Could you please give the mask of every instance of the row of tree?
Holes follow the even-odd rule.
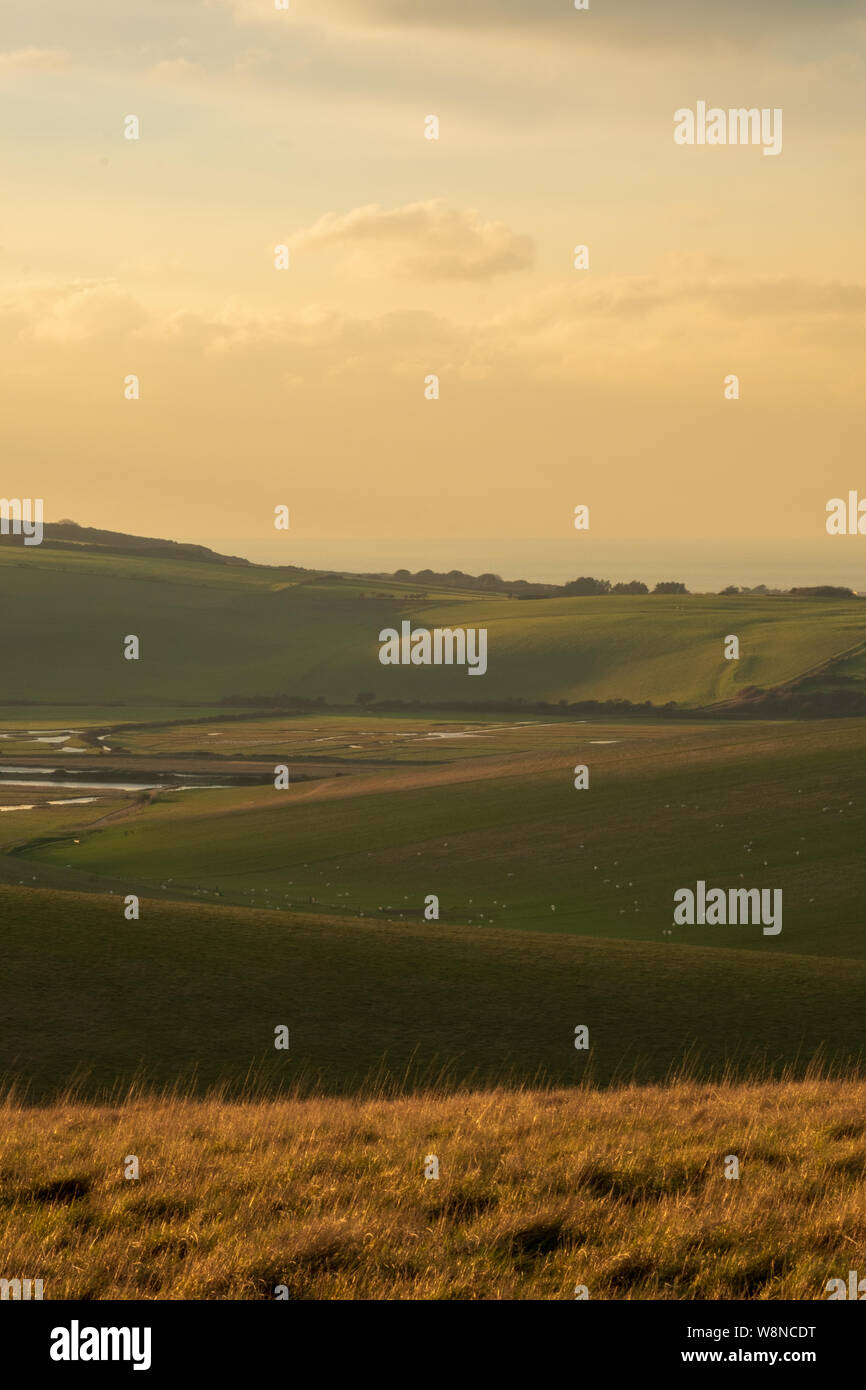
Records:
[[[387,578],[403,582],[410,581],[425,585],[503,593],[519,599],[537,599],[568,596],[631,595],[659,594],[664,595],[685,595],[690,592],[684,583],[677,581],[659,581],[651,590],[644,581],[614,582],[589,576],[583,576],[560,585],[531,582],[525,580],[505,581],[498,575],[489,572],[475,577],[458,570],[440,574],[428,569],[413,573],[406,569],[399,569],[390,575],[360,576],[364,578]],[[856,598],[857,594],[850,588],[826,585],[800,587],[787,590],[758,585],[751,588],[732,584],[720,591],[722,595],[784,595],[827,598]]]
[[[356,707],[378,713],[412,713],[435,710],[476,715],[480,713],[560,715],[597,718],[626,717],[638,718],[689,719],[697,715],[727,720],[741,718],[821,718],[866,717],[866,695],[853,680],[847,686],[829,690],[812,689],[808,687],[775,689],[746,688],[738,698],[720,707],[678,705],[674,700],[656,706],[651,701],[635,702],[624,699],[568,701],[564,699],[554,702],[516,698],[459,701],[380,699],[373,691],[360,692],[356,697]],[[297,715],[316,710],[344,711],[352,707],[340,701],[331,702],[320,696],[313,699],[289,695],[249,696],[234,695],[218,702],[229,707],[278,711]]]
[[[606,580],[589,577],[582,577],[562,585],[562,593],[569,595],[581,595],[626,594],[630,595],[647,594],[651,591],[644,582],[636,580],[625,582],[612,583]],[[659,594],[685,594],[689,592],[684,583],[672,581],[663,581],[656,584],[651,592]]]

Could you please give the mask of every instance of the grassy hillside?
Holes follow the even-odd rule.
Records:
[[[0,548],[0,640],[4,653],[0,700],[142,704],[213,703],[227,695],[291,693],[351,702],[360,691],[372,691],[381,698],[477,701],[517,697],[550,700],[610,699],[701,704],[729,698],[747,685],[774,686],[866,642],[866,607],[864,603],[785,598],[672,596],[565,598],[529,602],[428,589],[418,598],[416,584],[329,578],[298,581],[297,573],[253,566],[223,566],[179,560],[34,549]],[[483,677],[470,677],[462,668],[382,667],[378,660],[378,632],[407,618],[424,627],[485,626],[489,633],[489,670]],[[723,639],[732,632],[741,639],[741,660],[723,660]],[[123,660],[122,641],[128,633],[140,637],[141,660]]]
[[[351,1094],[376,1075],[411,1089],[443,1076],[456,1083],[496,1084],[506,1077],[530,1084],[542,1076],[564,1086],[590,1077],[604,1085],[621,1076],[659,1081],[689,1059],[707,1078],[760,1062],[776,1072],[788,1063],[799,1070],[819,1053],[840,1066],[857,1063],[863,1044],[866,962],[738,951],[707,951],[691,945],[618,942],[432,924],[382,924],[265,911],[146,901],[138,923],[124,920],[121,898],[0,887],[4,997],[0,1034],[5,1077],[28,1086],[30,1098],[50,1097],[76,1076],[93,1096],[141,1076],[157,1085],[191,1082],[198,1088],[227,1082],[251,1092],[322,1084],[330,1093]],[[282,1023],[290,1029],[290,1050],[274,1049],[274,1028]],[[590,1051],[574,1049],[575,1027],[590,1029]]]
[[[262,787],[168,793],[124,819],[41,842],[36,812],[4,816],[0,831],[35,841],[1,870],[16,881],[51,871],[50,882],[147,892],[167,883],[174,894],[277,908],[420,921],[427,894],[439,895],[442,922],[546,932],[576,932],[625,940],[727,946],[765,951],[866,958],[862,848],[866,834],[866,802],[861,787],[866,735],[862,721],[728,724],[451,723],[359,716],[354,720],[318,716],[296,721],[208,725],[167,731],[168,743],[251,751],[265,746],[297,775],[328,751],[340,775],[273,789],[273,764],[263,764]],[[766,938],[758,926],[672,927],[673,893],[701,877],[712,886],[782,888],[784,907],[783,934]],[[590,768],[590,789],[574,790],[573,767],[580,762]],[[140,753],[159,745],[159,730],[138,733]]]
[[[866,933],[863,913],[866,721],[581,720],[561,715],[423,712],[424,702],[611,699],[702,704],[806,679],[814,690],[865,687],[866,609],[859,603],[707,596],[523,601],[170,557],[0,549],[0,701],[0,943],[2,1075],[28,1102],[0,1113],[0,1229],[6,1272],[45,1278],[47,1297],[271,1298],[282,1283],[293,1297],[572,1298],[579,1283],[595,1298],[814,1298],[846,1271],[865,1235],[863,1090]],[[379,666],[376,634],[407,617],[420,626],[487,626],[490,673]],[[782,888],[784,928],[672,926],[673,893],[701,878],[713,887]],[[291,693],[351,704],[362,691],[420,702],[416,711],[267,713],[218,706],[225,696]],[[123,1181],[120,1164],[130,1152],[141,1159],[141,1183]],[[124,1100],[134,1081],[175,1098]],[[142,661],[123,661],[122,638],[137,633]],[[725,663],[722,642],[737,633],[743,659]],[[126,894],[141,896],[141,920],[125,920]],[[724,1180],[725,1155],[741,1158],[740,1180]],[[424,1182],[426,1154],[439,1156],[440,1180]],[[575,765],[589,767],[589,790],[574,789]],[[286,763],[291,786],[274,788],[274,765]],[[429,894],[439,898],[440,920],[423,919]],[[290,1049],[274,1049],[276,1026],[289,1028]],[[577,1026],[589,1028],[589,1050],[574,1048]]]
[[[860,1267],[866,1235],[864,1083],[813,1081],[799,1084],[712,1087],[690,1084],[639,1090],[500,1091],[365,1102],[313,1100],[238,1106],[219,1101],[135,1101],[105,1109],[66,1104],[44,1110],[0,1109],[0,1168],[5,1178],[0,1224],[5,1274],[44,1278],[46,1299],[273,1299],[282,1285],[291,1299],[573,1299],[580,1284],[591,1299],[825,1299],[827,1282]],[[130,1153],[140,1158],[140,1180],[124,1180],[122,1164]],[[431,1152],[439,1159],[439,1180],[424,1180],[424,1162]],[[740,1158],[739,1179],[723,1177],[728,1154]]]

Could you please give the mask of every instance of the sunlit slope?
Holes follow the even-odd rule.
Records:
[[[536,678],[545,685],[547,700],[627,699],[636,702],[704,704],[733,697],[746,686],[774,686],[866,640],[866,605],[802,600],[699,596],[651,596],[560,599],[503,604],[475,604],[473,622],[488,627],[491,674],[503,692],[516,695]],[[424,623],[444,627],[459,620],[455,604],[427,610]],[[724,651],[727,636],[739,637],[740,660],[725,660]]]
[[[866,1217],[864,1081],[854,1078],[707,1086],[697,1081],[655,1087],[494,1090],[359,1099],[330,1097],[235,1103],[218,1098],[141,1097],[101,1108],[80,1104],[3,1107],[4,1177],[0,1243],[14,1268],[45,1272],[45,1298],[93,1300],[274,1300],[276,1286],[286,1286],[290,1300],[574,1300],[576,1280],[585,1280],[590,1299],[755,1300],[774,1317],[772,1300],[826,1298],[829,1277],[846,1277]],[[142,1155],[141,1183],[119,1178],[118,1152]],[[424,1181],[421,1165],[432,1148],[441,1162],[437,1181]],[[739,1158],[741,1180],[727,1182],[725,1156]]]
[[[174,890],[278,907],[419,919],[428,893],[439,896],[443,921],[660,942],[672,927],[673,893],[703,878],[710,886],[783,889],[783,934],[766,938],[758,925],[673,927],[673,939],[695,944],[866,957],[863,849],[866,832],[866,802],[862,782],[866,735],[862,721],[718,725],[561,724],[520,732],[521,751],[480,753],[448,763],[353,769],[338,777],[288,787],[176,793],[123,822],[54,843],[36,844],[17,860],[23,874],[43,864],[58,872],[99,876],[120,892],[170,883]],[[578,762],[589,767],[590,789],[575,791],[573,769]]]
[[[411,597],[412,589],[375,580],[293,582],[280,570],[220,567],[189,562],[69,554],[34,549],[0,551],[0,641],[4,653],[0,698],[99,703],[208,702],[233,694],[264,695],[290,693],[346,702],[367,691],[381,699],[482,701],[519,697],[531,700],[625,699],[702,704],[731,697],[746,685],[773,686],[866,641],[866,603],[807,600],[663,596],[554,599],[528,602],[474,595]],[[407,618],[423,627],[471,626],[488,629],[488,673],[471,677],[465,667],[381,666],[378,632]],[[123,660],[123,642],[132,633],[141,641],[140,661]],[[724,639],[732,634],[740,638],[740,661],[724,660]]]
[[[601,1083],[623,1074],[656,1081],[690,1057],[698,1075],[718,1077],[726,1065],[802,1068],[823,1047],[827,1061],[853,1062],[862,1049],[866,962],[700,950],[690,946],[623,943],[435,925],[386,925],[247,910],[146,902],[139,922],[125,922],[119,898],[0,888],[5,1003],[0,1020],[3,1075],[30,1085],[32,1098],[54,1094],[76,1074],[92,1092],[142,1076],[160,1085],[192,1080],[197,1088],[250,1077],[246,1090],[321,1080],[330,1091],[350,1093],[375,1073],[416,1085],[447,1070],[451,1080],[490,1082],[507,1075],[530,1084],[542,1074],[565,1085],[590,1075]],[[589,1027],[589,1052],[574,1049],[575,1027]],[[288,1026],[290,1050],[275,1050],[274,1029]]]

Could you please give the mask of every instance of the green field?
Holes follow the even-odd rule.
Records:
[[[384,700],[622,700],[701,705],[731,698],[747,686],[774,687],[866,643],[866,603],[777,597],[655,596],[551,599],[531,602],[429,589],[425,598],[411,597],[417,586],[354,578],[286,579],[282,570],[34,549],[27,552],[0,547],[0,640],[4,654],[0,699],[135,708],[183,703],[211,705],[228,696],[292,694],[349,703],[368,690]],[[485,627],[488,631],[488,671],[482,677],[469,677],[465,668],[382,666],[378,660],[378,632],[407,619],[423,627]],[[741,660],[725,661],[722,644],[729,633],[740,638]],[[138,662],[123,659],[123,638],[138,635],[142,652]]]
[[[302,1082],[348,1093],[375,1073],[415,1085],[441,1072],[460,1081],[661,1079],[689,1058],[701,1075],[719,1076],[726,1066],[804,1067],[815,1058],[858,1065],[866,1000],[864,720],[617,717],[603,720],[534,711],[530,702],[621,699],[708,706],[750,686],[860,682],[866,610],[858,601],[658,596],[525,602],[348,578],[305,579],[277,570],[46,550],[38,553],[0,549],[4,659],[0,691],[0,844],[5,1073],[47,1097],[79,1073],[93,1091],[142,1073],[158,1084],[229,1082],[264,1087]],[[425,626],[488,626],[490,671],[481,680],[452,669],[380,667],[376,634],[406,617]],[[701,879],[710,887],[782,889],[783,932],[765,937],[759,925],[673,926],[673,893]],[[227,695],[325,695],[322,708],[294,713],[219,704]],[[397,713],[355,705],[360,691],[420,702]],[[495,701],[521,698],[528,708],[441,710],[441,700]],[[273,1053],[273,1026],[284,1021],[293,1032],[291,1054]],[[122,660],[122,639],[133,631],[143,640],[140,662]],[[724,662],[721,643],[730,632],[741,637],[741,662]],[[592,1030],[588,1056],[571,1045],[578,1023]],[[141,920],[124,919],[125,895],[141,898]],[[589,767],[589,789],[574,789],[575,766]],[[279,765],[290,769],[289,788],[273,786]],[[423,915],[430,894],[439,900],[438,920]]]
[[[714,952],[679,944],[653,945],[437,925],[383,924],[187,904],[146,902],[139,922],[125,921],[120,898],[0,887],[4,1005],[0,1026],[5,1079],[29,1086],[29,1098],[51,1097],[71,1080],[93,1095],[139,1080],[158,1086],[187,1083],[198,1089],[225,1082],[246,1093],[292,1087],[349,1094],[375,1079],[411,1089],[437,1079],[453,1083],[612,1081],[624,1077],[658,1081],[685,1064],[706,1078],[733,1071],[801,1069],[820,1051],[828,1064],[857,1064],[862,1049],[866,962],[736,951]],[[574,1029],[581,1023],[589,1027],[589,1052],[574,1049]],[[274,1027],[290,1028],[290,1050],[274,1049]]]
[[[59,883],[143,893],[169,885],[175,895],[298,910],[421,921],[426,895],[438,895],[442,922],[651,942],[671,939],[696,945],[866,958],[862,889],[866,805],[859,772],[866,754],[866,730],[860,720],[800,723],[696,724],[487,723],[438,722],[431,740],[429,722],[358,715],[354,721],[317,715],[285,725],[279,755],[295,776],[326,746],[335,760],[327,775],[274,790],[271,765],[262,760],[262,786],[163,794],[122,819],[57,839],[42,838],[41,826],[7,863],[15,880],[50,868]],[[768,938],[755,925],[672,927],[673,892],[701,878],[713,886],[782,888],[785,902],[782,934]],[[259,737],[249,726],[221,726],[229,745]],[[581,763],[590,769],[589,790],[574,790],[573,768]],[[17,817],[15,835],[29,834],[23,817]],[[190,731],[197,747],[208,725]],[[263,740],[278,745],[276,729]]]

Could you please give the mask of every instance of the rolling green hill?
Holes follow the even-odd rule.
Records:
[[[862,1049],[866,962],[702,950],[681,944],[647,945],[428,924],[387,925],[248,910],[147,902],[140,922],[126,922],[118,897],[0,888],[4,997],[0,1034],[5,1079],[27,1085],[31,1099],[51,1097],[73,1078],[90,1094],[123,1087],[136,1076],[155,1085],[234,1083],[249,1096],[259,1090],[298,1086],[351,1094],[375,1076],[410,1090],[444,1074],[453,1082],[545,1079],[567,1085],[588,1076],[603,1085],[621,1076],[658,1081],[687,1061],[705,1078],[764,1064],[771,1073],[788,1064],[796,1074],[820,1051],[828,1063],[855,1063]],[[290,1050],[274,1050],[274,1028],[282,1023],[290,1029]],[[590,1052],[574,1049],[574,1028],[589,1027]]]
[[[4,877],[89,886],[127,892],[171,891],[175,895],[314,912],[419,921],[427,894],[439,896],[442,922],[654,942],[671,939],[701,946],[734,946],[762,952],[866,958],[862,849],[866,832],[866,802],[862,790],[866,727],[861,720],[729,724],[524,722],[515,724],[412,721],[359,714],[353,719],[320,715],[284,722],[280,734],[265,720],[266,746],[297,775],[317,749],[330,749],[332,775],[275,790],[272,764],[262,767],[262,786],[165,793],[124,820],[43,839],[42,821],[4,817],[3,829],[33,841],[5,860]],[[673,892],[701,878],[712,886],[782,888],[784,905],[782,934],[765,938],[759,926],[672,927]],[[218,741],[261,739],[253,724],[217,724],[186,730],[195,747],[208,742],[206,728],[223,730]],[[589,790],[575,790],[573,769],[579,763],[590,768]],[[160,735],[152,729],[139,737],[153,745]]]
[[[5,986],[0,1038],[7,1071],[48,1096],[80,1070],[93,1088],[126,1083],[140,1068],[152,1082],[242,1083],[252,1066],[258,1087],[299,1082],[349,1093],[373,1073],[418,1084],[444,1067],[455,1080],[537,1079],[660,1079],[690,1056],[704,1077],[762,1059],[799,1068],[819,1051],[845,1065],[860,1056],[866,975],[862,856],[866,819],[862,787],[866,720],[577,720],[573,714],[432,713],[437,702],[628,700],[712,706],[755,686],[862,684],[866,610],[859,601],[701,596],[562,598],[527,601],[393,582],[138,553],[0,547],[1,733],[9,772],[0,818],[0,962]],[[483,679],[454,668],[381,667],[377,634],[406,618],[421,627],[486,626],[489,668]],[[710,886],[782,889],[783,934],[766,938],[759,926],[673,927],[673,893],[701,878]],[[420,702],[416,710],[217,711],[228,696],[302,695],[351,706],[359,693]],[[63,791],[79,774],[109,783],[83,802]],[[275,1024],[291,1027],[291,1053],[273,1052]],[[578,1023],[591,1028],[590,1060],[572,1046]],[[140,636],[141,661],[123,660],[123,638]],[[141,896],[141,920],[123,918],[125,894]],[[723,640],[738,635],[742,660],[725,662]],[[589,790],[574,789],[575,765],[590,768]],[[290,767],[290,787],[274,788],[274,766]],[[440,920],[423,919],[428,895],[439,898]],[[192,775],[216,786],[173,791]]]
[[[351,702],[364,690],[386,699],[445,701],[625,699],[697,706],[731,698],[747,686],[775,687],[866,643],[866,604],[854,601],[754,597],[674,596],[560,598],[530,602],[428,589],[418,598],[416,584],[333,576],[299,580],[296,572],[249,565],[223,566],[185,559],[0,547],[0,642],[3,652],[0,699],[126,705],[208,704],[234,694],[324,696],[332,702]],[[487,627],[489,671],[482,677],[469,677],[465,668],[382,666],[378,660],[378,632],[408,619],[423,627]],[[123,640],[130,633],[140,637],[141,660],[123,660]],[[732,632],[740,638],[741,660],[724,660],[723,639]]]

